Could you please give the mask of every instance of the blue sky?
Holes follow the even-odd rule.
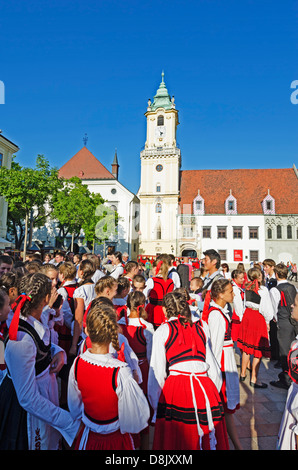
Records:
[[[176,107],[179,111],[178,142],[181,148],[183,169],[247,168],[276,168],[298,166],[298,106],[291,102],[291,83],[298,78],[298,1],[240,0],[166,0],[162,1],[78,0],[26,0],[5,2],[0,2],[0,79],[5,85],[5,104],[0,104],[0,128],[5,136],[21,147],[16,159],[22,166],[34,166],[37,154],[44,154],[53,166],[60,167],[83,146],[83,135],[87,133],[89,150],[110,170],[116,147],[120,166],[119,180],[134,193],[138,191],[140,176],[140,151],[145,142],[147,100],[153,97],[160,83],[163,69],[169,94],[175,96]]]

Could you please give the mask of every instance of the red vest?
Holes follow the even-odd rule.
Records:
[[[192,360],[197,360],[202,362],[206,362],[206,336],[201,324],[200,320],[192,324],[192,326],[189,324],[184,328],[178,319],[172,321],[172,320],[167,323],[169,327],[169,335],[165,344],[167,362],[172,366],[177,363]]]
[[[122,333],[126,337],[128,341],[130,346],[137,356],[139,360],[142,359],[146,359],[146,340],[144,334],[144,327],[142,326],[137,327],[135,326],[131,326],[123,324],[121,324]]]
[[[104,425],[114,422],[118,420],[118,398],[116,393],[117,383],[117,378],[119,367],[105,367],[92,364],[79,357],[78,357],[75,364],[75,377],[77,381],[78,387],[81,393],[84,406],[84,413],[90,420],[98,424]]]

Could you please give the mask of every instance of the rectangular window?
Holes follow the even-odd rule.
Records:
[[[183,227],[183,237],[186,238],[193,238],[194,234],[193,236],[193,228],[191,227]]]
[[[233,227],[233,238],[236,239],[242,239],[242,227]]]
[[[4,154],[0,153],[0,167],[2,167],[3,161],[3,155]]]
[[[234,209],[234,201],[228,201],[228,209],[229,211],[233,211]]]
[[[257,262],[259,261],[258,257],[259,259],[259,254],[258,250],[250,250],[250,261],[253,262]]]
[[[202,202],[201,200],[197,200],[196,202],[195,200],[195,204],[196,210],[200,211],[201,209],[202,211]]]
[[[249,227],[249,239],[258,239],[258,227]]]
[[[268,200],[267,202],[266,200],[266,210],[272,210],[272,201]]]
[[[221,261],[226,261],[227,259],[227,254],[226,250],[218,250],[218,254],[220,255],[221,259]]]
[[[227,227],[217,227],[217,237],[221,239],[223,238],[227,238]]]
[[[203,232],[202,234],[203,238],[211,238],[211,227],[203,227]]]

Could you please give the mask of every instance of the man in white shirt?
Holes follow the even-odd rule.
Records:
[[[277,322],[277,333],[282,371],[279,375],[279,380],[270,382],[271,385],[280,388],[288,389],[291,384],[291,380],[288,374],[288,367],[287,358],[291,345],[298,333],[298,322],[297,322],[291,318],[291,305],[293,305],[297,291],[296,287],[287,281],[287,267],[280,262],[274,269],[277,282],[277,286],[270,289],[270,295],[274,311],[274,318]]]

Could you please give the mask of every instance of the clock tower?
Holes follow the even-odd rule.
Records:
[[[147,119],[147,129],[145,146],[141,153],[141,182],[138,194],[140,201],[140,254],[147,255],[154,255],[159,252],[176,254],[176,225],[179,196],[179,176],[181,164],[181,153],[177,145],[176,136],[178,122],[178,112],[175,106],[174,97],[170,97],[164,81],[164,73],[162,73],[162,80],[152,102],[148,99],[148,106],[145,115]]]

